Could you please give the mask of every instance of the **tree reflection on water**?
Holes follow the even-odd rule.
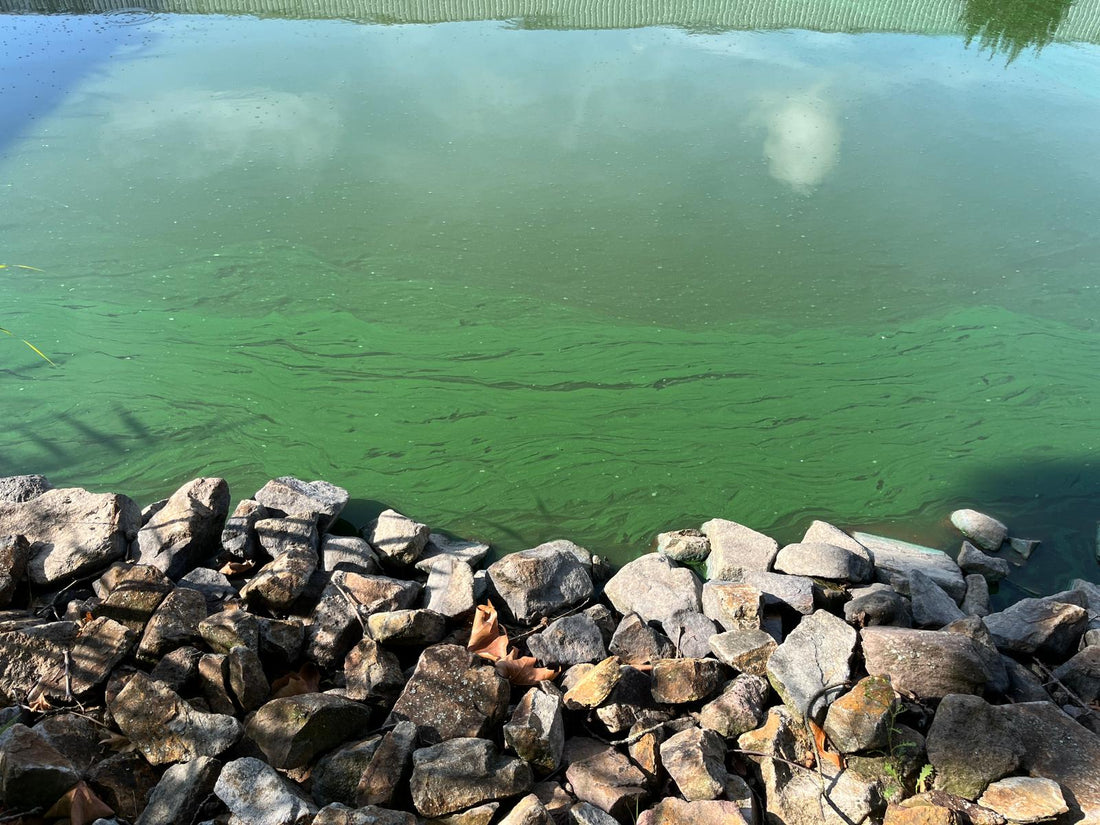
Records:
[[[967,0],[962,19],[968,48],[976,38],[981,50],[989,50],[991,54],[1004,53],[1008,55],[1006,63],[1011,63],[1026,49],[1034,47],[1038,51],[1053,40],[1055,32],[1074,0]]]

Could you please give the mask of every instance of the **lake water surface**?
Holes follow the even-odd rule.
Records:
[[[327,479],[352,491],[348,519],[359,526],[383,503],[441,529],[489,540],[504,552],[565,536],[620,562],[646,550],[656,532],[724,516],[792,541],[813,517],[956,549],[945,516],[959,505],[988,510],[1043,544],[1007,590],[1050,591],[1077,575],[1096,578],[1100,427],[1100,48],[1091,42],[999,43],[954,32],[727,30],[730,25],[584,29],[501,20],[385,25],[353,21],[135,12],[123,14],[0,14],[0,264],[0,325],[42,348],[55,368],[10,337],[0,341],[0,473],[45,472],[54,484],[124,492],[147,504],[197,475],[224,475],[239,499],[278,474]]]

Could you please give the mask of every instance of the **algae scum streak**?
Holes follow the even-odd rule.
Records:
[[[946,548],[945,514],[965,506],[992,512],[1043,543],[1029,567],[1008,577],[1011,596],[1052,591],[1094,571],[1100,475],[1096,462],[1099,171],[1089,148],[1100,144],[1100,9],[1096,3],[874,2],[420,3],[194,3],[164,0],[137,14],[82,0],[0,0],[0,116],[0,315],[3,394],[0,468],[157,501],[190,476],[216,474],[247,490],[283,473],[325,478],[364,495],[347,509],[361,523],[389,506],[514,551],[566,535],[621,563],[642,553],[659,529],[724,516],[792,540],[816,517]],[[28,340],[59,365],[54,368],[17,339]]]

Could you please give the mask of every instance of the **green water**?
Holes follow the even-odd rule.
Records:
[[[0,16],[0,261],[42,269],[0,269],[1,325],[31,340],[60,365],[54,369],[13,339],[0,340],[0,473],[45,472],[53,483],[122,491],[148,503],[197,475],[224,475],[239,499],[276,474],[327,479],[352,491],[348,520],[359,526],[384,503],[455,534],[485,538],[505,552],[564,536],[619,561],[646,550],[655,533],[722,515],[792,541],[813,517],[954,548],[946,514],[964,504],[993,512],[1044,544],[1007,589],[1049,591],[1077,574],[1096,579],[1100,314],[1100,47],[1078,43],[996,52],[958,36],[786,31],[693,33],[667,28],[591,31],[533,30],[495,21],[402,26],[181,15]]]

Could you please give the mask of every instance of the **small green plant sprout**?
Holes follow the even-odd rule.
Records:
[[[16,338],[23,343],[39,356],[53,366],[58,365],[42,352],[38,347],[5,328],[0,327],[0,332]],[[16,264],[11,266],[15,268],[38,272],[43,272],[43,270],[27,265]],[[9,268],[9,264],[0,264],[0,269],[4,269]]]
[[[915,788],[917,793],[924,793],[931,788],[931,783],[935,773],[934,767],[930,764],[926,763],[921,769],[918,775]]]

